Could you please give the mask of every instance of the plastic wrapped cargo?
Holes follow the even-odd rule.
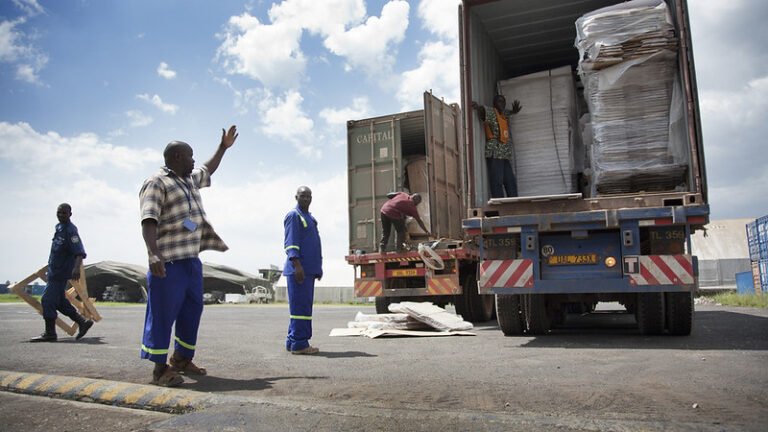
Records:
[[[685,190],[688,164],[684,139],[679,132],[683,112],[675,107],[682,105],[677,78],[677,41],[666,5],[662,0],[635,0],[592,12],[577,19],[577,43],[580,53],[579,70],[585,89],[585,97],[590,111],[593,139],[591,152],[592,186],[593,195],[647,191]]]

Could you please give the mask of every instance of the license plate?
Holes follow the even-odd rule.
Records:
[[[392,277],[396,277],[417,276],[418,274],[417,269],[403,269],[399,270],[393,270],[392,273]]]
[[[550,265],[573,265],[596,264],[598,263],[598,255],[593,253],[594,254],[583,254],[561,255],[554,255],[547,257],[547,263]]]

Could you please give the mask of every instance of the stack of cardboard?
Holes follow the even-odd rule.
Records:
[[[577,19],[577,46],[580,52],[579,68],[591,117],[591,126],[593,137],[590,162],[593,172],[592,180],[593,194],[602,194],[670,190],[683,183],[686,166],[674,157],[682,151],[671,147],[684,145],[670,138],[670,108],[675,102],[673,97],[677,65],[677,41],[666,5],[662,0],[635,0],[595,11]]]
[[[576,159],[575,154],[579,153],[580,143],[579,139],[575,87],[573,73],[569,66],[517,77],[499,82],[500,93],[504,95],[510,107],[514,100],[520,100],[522,109],[519,113],[511,116],[510,124],[514,153],[514,164],[519,196],[555,195],[575,192]]]

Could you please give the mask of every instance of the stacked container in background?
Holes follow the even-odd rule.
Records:
[[[768,214],[751,222],[746,225],[749,252],[755,289],[756,293],[768,292]]]

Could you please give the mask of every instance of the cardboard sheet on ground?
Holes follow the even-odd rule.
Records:
[[[402,311],[402,313],[378,314],[371,315],[358,312],[354,320],[348,323],[347,328],[336,328],[331,330],[330,337],[353,336],[365,336],[371,338],[375,338],[383,336],[402,336],[425,337],[465,335],[471,336],[475,334],[467,331],[472,328],[472,324],[464,321],[458,316],[447,312],[442,308],[428,302],[421,303],[403,302],[402,304],[396,303],[390,305],[390,310]]]
[[[359,336],[365,336],[373,339],[374,338],[390,336],[430,337],[459,336],[474,336],[474,333],[466,331],[429,331],[407,330],[385,329],[346,328],[336,328],[331,330],[330,335],[332,337]]]

